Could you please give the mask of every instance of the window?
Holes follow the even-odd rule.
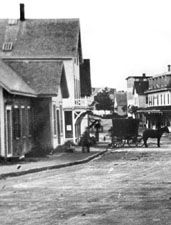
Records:
[[[78,57],[75,57],[74,60],[74,62],[77,66],[78,64]]]
[[[14,106],[13,113],[13,134],[15,139],[19,138],[21,137],[21,133],[20,120],[20,109],[16,106]]]
[[[2,48],[3,51],[11,51],[13,46],[13,43],[11,42],[4,42]]]
[[[168,92],[168,106],[170,103],[170,96]]]
[[[161,79],[161,85],[163,88],[164,84],[164,76],[162,76]]]
[[[160,102],[162,106],[162,93],[160,96]]]
[[[75,99],[79,99],[80,97],[80,80],[76,78],[74,78],[74,95]]]
[[[9,19],[8,21],[8,25],[16,25],[17,23],[17,19]]]
[[[53,105],[53,134],[56,135],[57,135],[57,120],[56,109],[56,105]]]
[[[26,114],[26,110],[24,106],[22,106],[21,109],[21,129],[22,137],[25,137],[27,133],[27,128],[26,123],[27,125]]]
[[[148,99],[149,103],[149,107],[150,106],[152,102],[151,101],[151,97],[150,95]]]
[[[149,79],[149,89],[152,89],[152,79]]]
[[[155,105],[155,96],[153,95],[152,101],[152,105]]]
[[[27,136],[31,136],[32,130],[32,125],[31,114],[31,110],[30,106],[27,106],[26,115],[27,113],[26,117],[27,123]]]
[[[76,78],[74,78],[74,87],[75,99],[79,98],[78,97],[78,83]]]
[[[30,106],[21,106],[15,105],[13,108],[13,134],[15,139],[23,138],[31,136],[32,128],[32,123],[31,110]]]
[[[154,84],[154,88],[156,88],[156,77],[153,81]]]
[[[157,95],[157,105],[159,105],[159,95]]]

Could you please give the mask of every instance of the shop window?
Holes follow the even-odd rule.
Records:
[[[20,116],[20,109],[18,107],[14,107],[13,112],[13,134],[15,139],[20,138],[21,136],[21,131]]]
[[[27,128],[26,123],[27,125],[26,114],[26,110],[24,106],[22,106],[21,109],[21,129],[22,137],[26,137],[27,133]]]
[[[20,139],[18,138],[24,137],[31,136],[32,125],[31,114],[31,110],[30,106],[24,107],[26,106],[20,106],[22,107],[16,106],[14,106],[13,111],[13,134],[15,139]]]

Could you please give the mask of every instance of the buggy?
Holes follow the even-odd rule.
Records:
[[[111,138],[111,147],[122,147],[126,144],[129,146],[142,146],[142,136],[138,134],[139,123],[139,119],[127,118],[114,118],[116,119],[112,119],[112,126],[110,130]]]

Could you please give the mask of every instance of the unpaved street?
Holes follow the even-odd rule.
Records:
[[[104,156],[97,159],[87,164],[55,170],[49,171],[12,178],[0,181],[0,224],[24,225],[28,225],[32,224],[37,225],[50,225],[54,224],[61,225],[69,224],[84,225],[111,225],[115,224],[124,225],[150,225],[155,224],[166,225],[171,225],[171,149],[166,145],[164,148],[132,148],[134,149],[127,148],[116,151],[111,150]]]

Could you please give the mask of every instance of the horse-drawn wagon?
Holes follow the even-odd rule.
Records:
[[[110,130],[111,138],[111,146],[114,147],[121,147],[125,145],[126,144],[129,146],[141,146],[143,145],[142,136],[138,134],[139,122],[139,120],[138,119],[128,118],[114,118],[116,119],[112,119],[112,125],[113,125]]]

